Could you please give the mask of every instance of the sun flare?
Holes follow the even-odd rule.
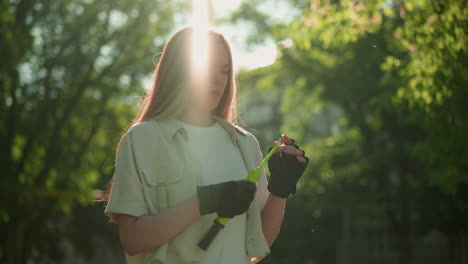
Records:
[[[205,68],[207,63],[208,45],[207,35],[209,23],[208,4],[208,0],[192,0],[192,26],[194,30],[192,44],[193,60],[192,62],[196,71],[199,71]]]

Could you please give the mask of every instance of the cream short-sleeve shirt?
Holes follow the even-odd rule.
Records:
[[[197,180],[199,184],[213,184],[231,180],[240,180],[245,178],[248,173],[239,150],[233,144],[226,130],[217,123],[208,127],[193,126],[183,122],[189,138],[186,148],[200,164],[203,172]],[[129,133],[122,138],[117,151],[114,176],[111,195],[104,213],[114,212],[138,216],[148,215],[149,211],[146,205],[141,183],[138,177],[135,156],[130,142]],[[218,263],[251,263],[246,254],[245,243],[246,213],[235,217],[229,221],[203,257],[201,263],[205,264]],[[257,185],[257,194],[261,207],[264,208],[268,195],[266,178],[261,177]],[[200,217],[208,217],[215,218],[216,214],[214,213]],[[213,153],[220,153],[214,156]],[[175,256],[169,253],[170,256]]]

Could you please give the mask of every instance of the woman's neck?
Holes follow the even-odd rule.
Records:
[[[182,116],[181,120],[186,123],[196,126],[210,126],[212,125],[216,122],[212,113],[211,112],[204,109],[187,109]]]

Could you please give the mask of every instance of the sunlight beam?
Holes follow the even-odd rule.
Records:
[[[195,70],[198,71],[205,69],[207,63],[208,45],[207,34],[209,23],[208,4],[208,0],[192,0],[192,26],[194,30],[193,34],[192,44],[193,60],[192,62]]]

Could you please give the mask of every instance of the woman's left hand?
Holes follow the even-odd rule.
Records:
[[[309,158],[305,154],[304,150],[300,149],[299,145],[295,144],[294,140],[282,134],[282,141],[285,143],[278,147],[273,155],[268,161],[268,165],[270,172],[270,179],[268,183],[268,190],[276,196],[283,198],[288,198],[289,194],[296,194],[296,185],[308,164]],[[278,143],[276,140],[268,150],[268,152]]]

